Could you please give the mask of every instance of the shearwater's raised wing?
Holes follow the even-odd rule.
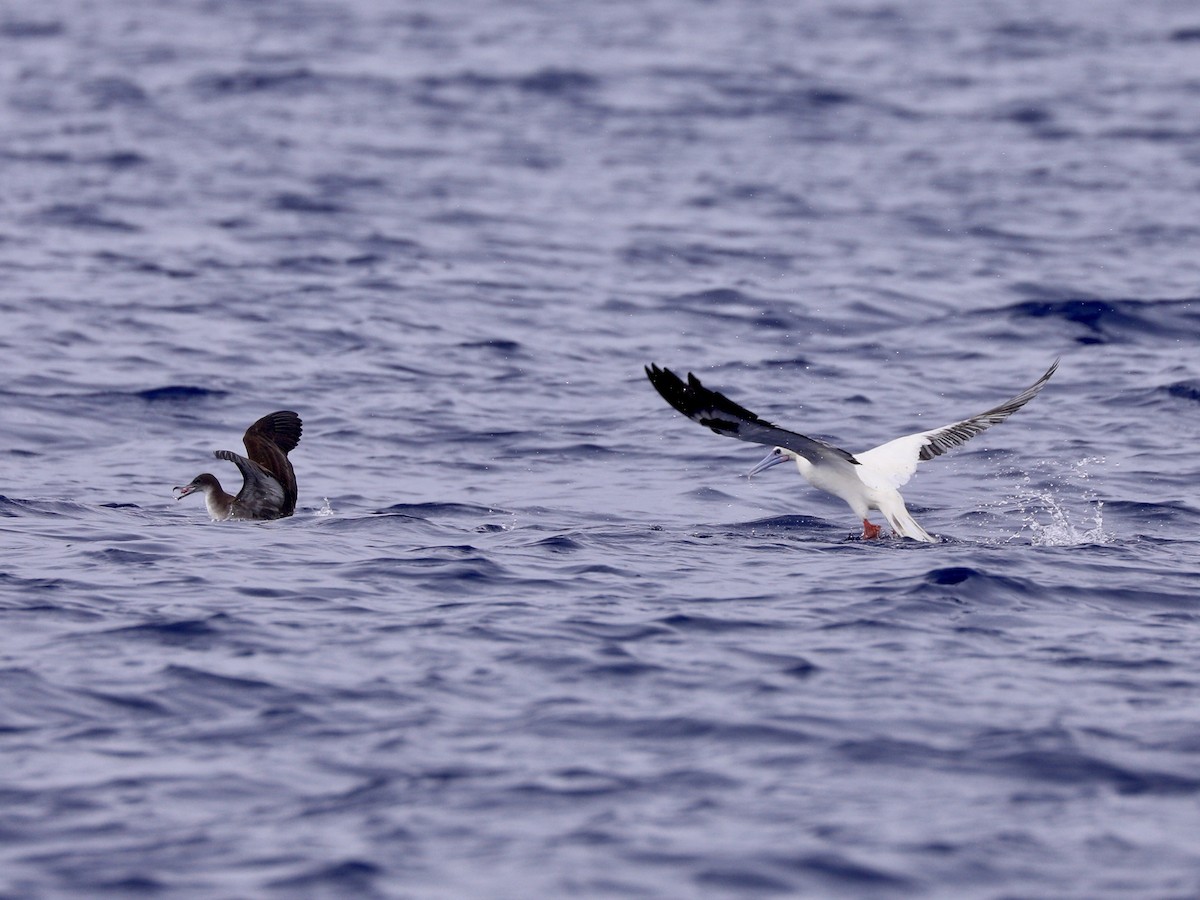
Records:
[[[277,480],[283,491],[283,498],[279,516],[293,515],[298,494],[294,471],[287,454],[297,446],[302,434],[302,423],[297,413],[289,410],[282,410],[268,414],[251,425],[246,431],[243,439],[249,459],[263,468]]]
[[[647,376],[660,395],[677,411],[718,434],[757,444],[783,447],[796,453],[812,462],[840,460],[851,465],[859,464],[854,456],[846,451],[820,440],[786,430],[764,420],[720,393],[705,388],[694,374],[688,373],[686,384],[671,370],[652,364],[644,368]]]

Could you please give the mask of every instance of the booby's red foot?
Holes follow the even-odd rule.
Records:
[[[882,530],[881,526],[875,525],[864,519],[863,522],[863,532],[862,539],[867,540],[877,539],[881,537]]]

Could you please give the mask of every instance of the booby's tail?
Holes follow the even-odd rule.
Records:
[[[888,503],[881,506],[880,511],[886,519],[896,535],[924,542],[934,542],[938,540],[924,530],[922,526],[915,521],[905,506],[902,499],[897,495],[894,502]]]

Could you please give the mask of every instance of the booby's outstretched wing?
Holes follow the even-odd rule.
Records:
[[[705,388],[696,376],[688,372],[686,384],[670,370],[653,364],[645,368],[646,375],[659,394],[677,411],[718,434],[757,444],[783,447],[814,463],[837,463],[841,465],[858,465],[858,460],[850,453],[826,442],[786,430],[764,420],[720,393]]]
[[[1057,359],[1031,387],[992,409],[966,419],[926,431],[901,437],[856,455],[861,466],[859,477],[874,488],[877,477],[893,489],[906,484],[914,473],[919,462],[932,459],[960,445],[1006,419],[1035,397],[1057,370],[1059,363]]]
[[[302,421],[296,412],[288,410],[282,410],[268,414],[251,425],[244,434],[244,442],[249,459],[276,480],[282,491],[282,499],[279,504],[279,516],[288,516],[294,512],[297,496],[297,486],[293,468],[286,454],[298,445],[302,432]],[[250,481],[246,468],[239,463],[248,485]],[[236,453],[225,457],[237,463]]]

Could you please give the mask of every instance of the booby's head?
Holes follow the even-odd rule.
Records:
[[[172,491],[179,491],[179,496],[175,499],[180,500],[189,495],[198,491],[207,494],[212,490],[220,491],[221,487],[216,477],[211,474],[206,473],[196,476],[188,485],[175,487]]]
[[[747,473],[747,477],[751,477],[775,466],[796,458],[797,454],[792,451],[782,447],[777,446],[772,449],[770,453]]]

